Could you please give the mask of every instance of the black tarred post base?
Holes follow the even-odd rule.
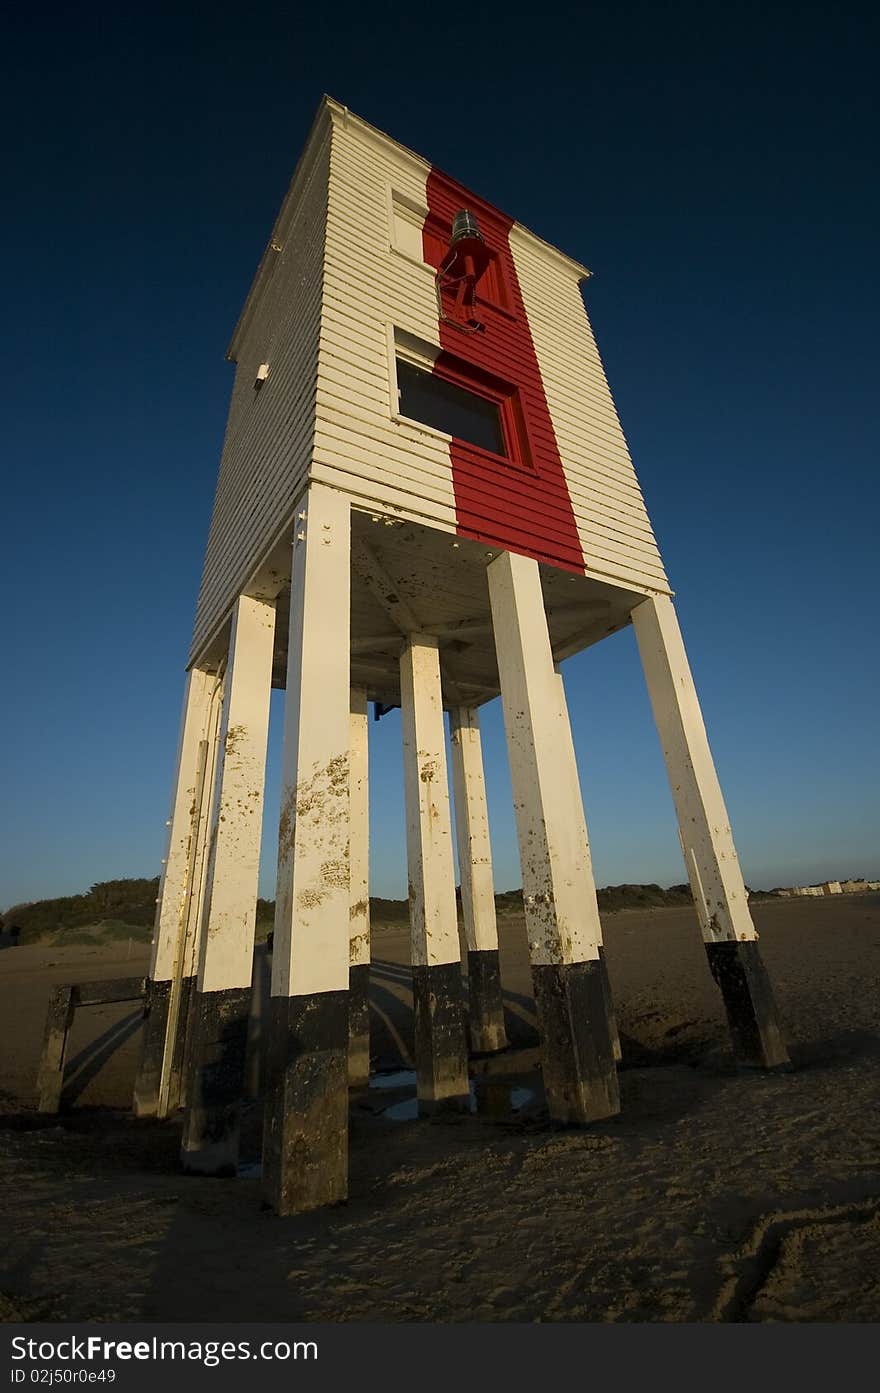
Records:
[[[171,981],[146,979],[141,1049],[133,1096],[133,1111],[136,1117],[151,1117],[157,1115],[171,991]]]
[[[730,941],[705,944],[712,976],[722,992],[735,1058],[740,1066],[768,1069],[784,1069],[790,1067],[788,1051],[781,1031],[773,992],[757,941]]]
[[[137,1117],[156,1116],[158,1112],[162,1069],[171,1000],[172,984],[168,981],[148,981],[146,988],[141,1056],[134,1089],[133,1110]],[[168,1096],[165,1115],[175,1112],[182,1104],[184,1057],[191,999],[194,988],[194,977],[182,978],[170,1067]]]
[[[612,1055],[615,1062],[620,1062],[622,1054],[606,959],[603,945],[598,948],[599,958],[599,964],[602,977],[602,987],[612,1046]]]
[[[240,1110],[243,1087],[251,990],[249,986],[194,994],[191,1015],[192,1040],[190,1054],[190,1073],[187,1083],[187,1109],[181,1145],[181,1164],[187,1173],[234,1177],[237,1172]]]
[[[471,1051],[477,1053],[498,1052],[507,1046],[498,949],[490,950],[468,950],[467,956],[469,1017],[468,1024]]]
[[[179,1043],[181,1063],[178,1092],[178,1106],[185,1108],[189,1102],[188,1093],[194,1074],[194,1054],[197,1032],[197,1004],[199,997],[197,986],[197,978],[188,978],[189,986],[187,994],[182,1000],[178,1020]]]
[[[599,959],[564,965],[532,965],[536,1005],[542,1040],[542,1070],[547,1103],[551,1118],[562,1123],[584,1124],[617,1114],[620,1110],[619,1091],[600,963]]]
[[[187,1041],[187,1033],[190,1028],[192,1007],[196,991],[196,977],[186,977],[181,979],[179,1000],[172,1051],[166,1116],[171,1115],[185,1104],[185,1089],[186,1085],[185,1064]]]
[[[456,962],[429,966],[413,965],[412,973],[414,1012],[414,1027],[418,1106],[420,1113],[466,1109],[469,1105],[468,1067],[460,963]]]
[[[349,966],[349,1086],[356,1089],[365,1089],[369,1085],[370,1063],[370,1021],[369,998],[370,964],[366,963]]]
[[[64,1071],[69,1040],[75,1009],[74,987],[61,985],[54,988],[49,1001],[41,1060],[37,1083],[38,1099],[38,1110],[42,1113],[57,1114],[60,1109],[64,1078]]]
[[[346,1200],[348,1191],[348,1088],[349,1016],[348,992],[343,990],[291,997],[271,996],[269,1005],[268,1086],[266,1091],[263,1148],[263,1194],[265,1202],[281,1215],[292,1215]]]

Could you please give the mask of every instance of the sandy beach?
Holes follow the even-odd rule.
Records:
[[[5,1319],[95,1320],[728,1321],[863,1321],[880,1319],[880,1004],[880,894],[757,903],[753,910],[796,1067],[785,1075],[738,1074],[731,1060],[722,1010],[690,908],[622,912],[604,917],[607,954],[623,1046],[621,1116],[581,1131],[551,1127],[543,1110],[530,979],[521,917],[501,922],[502,973],[511,1046],[476,1083],[477,1111],[453,1119],[410,1120],[411,1004],[406,931],[375,926],[371,994],[375,1083],[368,1095],[351,1099],[350,1199],[346,1205],[283,1221],[261,1208],[258,1167],[261,1125],[259,1100],[245,1103],[242,1132],[242,1175],[233,1182],[184,1177],[177,1168],[180,1121],[135,1121],[128,1112],[139,1041],[139,1011],[130,1003],[77,1012],[62,1113],[50,1119],[36,1114],[34,1088],[48,995],[53,983],[136,975],[147,970],[145,947],[23,946],[0,953],[0,1305]]]

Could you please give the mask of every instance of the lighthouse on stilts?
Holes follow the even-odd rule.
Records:
[[[468,1096],[468,1053],[506,1045],[479,721],[480,707],[500,694],[508,745],[547,1106],[556,1121],[583,1125],[618,1112],[617,1035],[562,674],[563,659],[632,623],[670,776],[688,871],[711,971],[723,995],[737,1060],[768,1068],[788,1063],[671,594],[581,298],[586,269],[334,101],[324,98],[230,345],[235,381],[192,643],[165,868],[160,891],[135,1112],[164,1116],[184,1104],[181,1163],[193,1173],[235,1174],[248,1026],[270,687],[285,688],[283,768],[271,990],[263,1027],[267,1034],[263,1182],[267,1202],[287,1214],[347,1196],[349,1087],[369,1077],[368,702],[402,707],[417,1081],[420,1110],[459,1106]],[[460,864],[468,987],[463,992],[452,839]]]

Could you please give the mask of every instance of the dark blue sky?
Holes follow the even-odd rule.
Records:
[[[88,6],[13,18],[3,86],[5,297],[3,451],[3,731],[1,904],[78,890],[101,878],[156,873],[162,848],[186,655],[232,376],[224,351],[322,91],[333,95],[594,269],[585,298],[670,576],[747,879],[756,886],[878,872],[877,620],[878,140],[875,6],[602,4],[443,9],[297,6]],[[672,808],[631,630],[566,665],[598,882],[684,879]],[[405,886],[399,718],[374,725],[374,891],[400,894]],[[520,883],[498,702],[484,716],[498,888]],[[271,743],[264,890],[273,889],[279,734],[276,710]]]

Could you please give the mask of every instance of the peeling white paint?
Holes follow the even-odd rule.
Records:
[[[187,674],[173,797],[167,844],[159,892],[149,976],[154,981],[172,981],[179,956],[186,951],[182,942],[188,920],[198,923],[201,907],[200,861],[206,839],[212,798],[213,747],[216,741],[218,679],[214,674],[195,669]],[[207,743],[210,748],[210,758],[202,758],[202,746]]]
[[[490,563],[487,572],[520,852],[527,930],[532,961],[536,964],[564,964],[598,958],[600,931],[592,874],[576,775],[571,766],[572,738],[559,732],[563,719],[546,618],[538,564],[533,559],[505,552]]]
[[[370,963],[369,849],[369,827],[368,706],[366,688],[351,688],[350,701],[350,901],[349,959],[351,967]]]
[[[348,988],[350,941],[350,639],[350,502],[344,494],[314,483],[301,498],[297,510],[304,513],[293,546],[290,624],[289,634],[272,980],[272,996],[305,995]]]
[[[202,930],[200,936],[198,988],[202,993],[249,986],[251,981],[268,730],[275,615],[275,603],[242,595],[236,603],[231,633],[219,741],[219,757]]]
[[[400,661],[409,888],[413,964],[431,966],[459,961],[461,952],[458,931],[438,644],[436,638],[416,633],[411,635]]]
[[[723,798],[673,602],[665,595],[643,601],[633,610],[632,618],[677,814],[685,861],[704,938],[708,942],[757,938]]]
[[[467,946],[470,951],[498,950],[498,939],[487,803],[478,710],[471,707],[456,707],[450,714],[452,767],[457,843],[461,883],[462,905]]]

